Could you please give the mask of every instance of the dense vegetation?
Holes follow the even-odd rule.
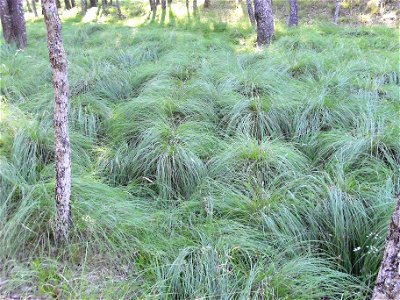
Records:
[[[101,22],[85,22],[79,15],[65,14],[63,32],[65,46],[70,64],[71,102],[70,114],[73,164],[72,203],[73,226],[70,243],[55,248],[52,242],[55,207],[53,196],[54,187],[52,114],[53,94],[46,44],[46,31],[41,20],[27,22],[29,46],[21,52],[8,45],[1,45],[0,190],[0,292],[53,297],[95,299],[365,299],[371,291],[379,266],[394,202],[393,196],[400,191],[400,126],[398,30],[380,27],[336,26],[322,22],[290,29],[278,21],[275,41],[268,49],[254,49],[255,35],[245,16],[234,24],[219,23],[212,13],[188,19],[170,11],[159,19],[143,21],[144,8],[133,3],[128,9],[124,7],[125,20],[115,21],[110,15]]]

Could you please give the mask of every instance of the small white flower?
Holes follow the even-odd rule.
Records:
[[[353,249],[353,252],[357,252],[361,250],[361,247],[357,247]]]

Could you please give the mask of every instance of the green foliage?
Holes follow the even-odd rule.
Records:
[[[171,13],[159,25],[157,17],[139,21],[128,17],[147,18],[147,11],[139,1],[123,5],[125,20],[113,22],[113,13],[99,23],[73,17],[64,21],[63,34],[69,61],[70,97],[70,121],[73,164],[72,208],[73,226],[69,244],[54,246],[54,191],[51,71],[49,67],[44,27],[38,22],[28,23],[30,45],[23,51],[1,45],[0,155],[0,293],[76,299],[197,299],[367,299],[378,268],[396,193],[400,192],[400,119],[397,29],[340,27],[328,24],[306,25],[289,30],[278,22],[277,38],[268,49],[255,50],[253,29],[243,21],[233,25],[213,15],[182,17],[178,8],[186,9],[182,3],[174,4]]]

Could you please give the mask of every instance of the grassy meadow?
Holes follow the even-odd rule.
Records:
[[[73,226],[70,242],[56,249],[53,242],[53,223],[55,215],[53,134],[52,125],[53,88],[43,18],[27,20],[28,47],[21,52],[2,42],[0,64],[0,296],[13,295],[69,299],[368,299],[380,263],[390,218],[395,204],[394,195],[400,192],[400,123],[398,29],[376,26],[332,25],[327,19],[288,29],[283,18],[276,21],[276,39],[270,47],[261,50],[254,47],[256,36],[242,8],[232,9],[230,22],[221,18],[221,11],[204,12],[200,5],[199,16],[187,15],[183,4],[173,4],[171,9],[152,18],[146,5],[122,2],[125,19],[119,21],[112,14],[98,19],[94,8],[82,19],[77,8],[63,14],[63,38],[69,62],[70,100],[70,130],[73,160],[72,201]]]

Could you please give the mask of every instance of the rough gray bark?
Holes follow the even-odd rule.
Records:
[[[271,0],[254,0],[255,17],[257,25],[257,42],[258,46],[269,45],[274,34],[274,23],[273,18],[272,5]]]
[[[379,272],[377,278],[372,298],[372,300],[400,300],[400,194],[397,199],[397,204],[394,212],[392,216],[389,228],[389,234]]]
[[[64,0],[65,8],[66,9],[68,10],[71,9],[71,4],[69,0]]]
[[[205,0],[204,3],[204,7],[206,8],[210,7],[210,0]]]
[[[0,14],[1,22],[2,26],[3,36],[6,42],[7,43],[11,43],[15,41],[15,39],[13,27],[11,14],[10,7],[8,1],[9,0],[0,0]]]
[[[337,24],[338,22],[339,14],[340,12],[341,0],[336,0],[336,3],[334,17],[334,23]]]
[[[288,23],[289,27],[293,27],[298,25],[298,4],[297,0],[289,0],[290,8],[290,14],[289,21]]]
[[[33,12],[34,12],[35,17],[38,17],[38,15],[36,7],[36,1],[35,0],[31,0]]]
[[[252,0],[247,0],[247,8],[250,21],[253,27],[257,26],[256,25],[254,12]]]
[[[50,61],[52,68],[52,74],[54,89],[54,131],[55,153],[55,162],[56,180],[55,193],[56,207],[55,238],[56,242],[62,242],[67,241],[70,229],[72,224],[70,199],[71,193],[71,153],[69,137],[68,118],[69,101],[68,64],[61,34],[62,28],[56,5],[55,0],[42,0],[42,8],[48,35],[48,48]]]
[[[87,1],[85,0],[81,0],[81,11],[82,15],[85,15],[87,10]]]

